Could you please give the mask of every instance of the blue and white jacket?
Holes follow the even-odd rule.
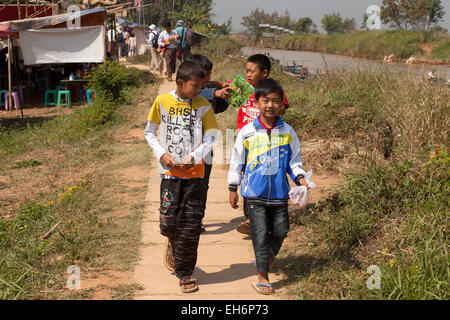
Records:
[[[286,174],[289,174],[294,182],[298,185],[298,178],[307,175],[303,169],[300,153],[300,144],[294,129],[279,118],[277,123],[269,135],[267,130],[263,127],[258,117],[253,123],[248,124],[242,128],[238,135],[234,147],[230,167],[228,174],[228,182],[231,190],[241,185],[241,193],[243,197],[247,199],[249,203],[255,203],[267,205],[280,205],[287,204],[289,197],[290,188]],[[241,173],[244,172],[243,179]]]

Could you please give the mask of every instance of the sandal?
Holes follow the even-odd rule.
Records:
[[[274,293],[273,287],[272,284],[268,284],[258,283],[252,283],[252,287],[259,293],[265,295],[270,295]],[[272,290],[266,291],[262,291],[259,287],[263,286],[262,287],[270,288]]]
[[[169,271],[174,272],[174,257],[172,251],[172,250],[169,239],[167,237],[166,243],[164,257],[164,264]]]
[[[238,226],[236,230],[242,234],[251,235],[251,227],[249,222],[245,221]]]
[[[179,284],[183,293],[190,293],[198,291],[199,289],[196,279],[190,278],[192,279],[181,280],[180,279]],[[187,286],[192,284],[195,286],[188,288]]]

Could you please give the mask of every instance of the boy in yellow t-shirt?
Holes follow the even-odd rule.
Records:
[[[180,286],[183,293],[198,291],[196,280],[191,278],[196,264],[198,243],[201,231],[201,225],[204,214],[202,179],[204,175],[204,158],[211,150],[214,143],[217,130],[217,124],[212,107],[208,101],[199,95],[202,88],[202,81],[205,73],[197,63],[186,62],[179,66],[176,78],[177,90],[158,96],[155,100],[148,117],[148,122],[144,134],[158,161],[158,170],[161,177],[160,197],[161,201],[160,214],[160,233],[168,238],[166,247],[165,258],[166,267],[175,273],[180,280]],[[157,134],[158,127],[160,131],[160,137],[158,141]]]

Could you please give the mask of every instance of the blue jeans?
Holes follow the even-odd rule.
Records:
[[[258,272],[269,272],[269,252],[274,257],[277,255],[286,236],[290,229],[288,211],[288,205],[278,206],[267,206],[249,203],[248,206],[248,213],[250,220],[253,246],[256,260],[256,265]]]

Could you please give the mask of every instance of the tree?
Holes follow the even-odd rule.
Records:
[[[428,30],[430,26],[436,24],[443,19],[445,13],[440,0],[382,0],[381,15],[381,19],[383,23],[388,24],[392,27],[402,30],[408,29],[417,31],[422,30]]]
[[[316,26],[313,22],[311,18],[307,17],[306,17],[299,19],[297,23],[295,24],[294,29],[296,31],[306,33],[310,33],[312,27],[315,28]]]
[[[362,24],[360,28],[364,30],[364,28],[367,32],[369,29],[367,25],[367,22],[369,17],[367,13],[364,13],[363,17],[363,21]]]
[[[286,10],[285,15],[280,15],[276,10],[272,13],[267,13],[262,9],[257,8],[248,15],[241,18],[244,20],[240,23],[247,28],[247,30],[254,34],[261,34],[262,30],[259,26],[261,24],[267,24],[274,25],[288,29],[294,30],[296,24],[294,20],[290,16],[288,11]]]
[[[212,26],[213,29],[215,34],[218,35],[229,35],[231,31],[232,23],[232,18],[230,17],[226,22],[220,25],[213,23]]]
[[[323,29],[329,34],[337,33],[342,32],[346,32],[355,29],[356,23],[355,19],[342,19],[341,15],[338,13],[333,13],[329,14],[325,14],[321,21]]]
[[[269,15],[263,10],[259,10],[261,9],[257,8],[251,12],[249,16],[244,16],[242,19],[244,20],[240,23],[244,26],[247,27],[247,30],[254,34],[260,34],[262,29],[258,26],[261,24],[270,23],[269,20]]]

